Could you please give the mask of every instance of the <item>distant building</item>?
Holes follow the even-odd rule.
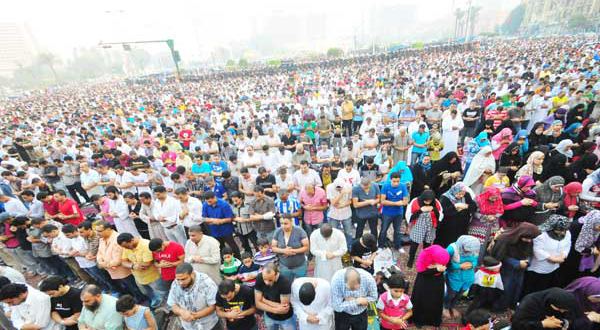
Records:
[[[569,19],[576,15],[585,15],[594,25],[600,18],[600,0],[522,0],[525,7],[525,15],[524,20],[521,26],[524,31],[531,32],[559,33],[565,31],[568,26]]]
[[[31,65],[38,52],[37,50],[37,46],[30,29],[26,24],[22,24],[9,22],[0,22],[0,75],[10,77],[16,69],[22,66],[26,66]]]

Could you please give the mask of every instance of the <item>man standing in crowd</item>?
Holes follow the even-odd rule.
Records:
[[[378,297],[376,284],[372,275],[365,270],[349,267],[348,268],[339,270],[334,274],[331,283],[331,304],[334,310],[336,329],[342,330],[355,329],[368,329],[367,308],[368,304],[376,301]]]
[[[121,314],[116,311],[116,305],[117,299],[107,294],[103,294],[101,289],[95,285],[88,285],[82,290],[81,299],[83,306],[78,322],[79,329],[84,330],[96,330],[100,329],[111,330],[123,330],[123,318]]]
[[[257,309],[261,310],[265,312],[265,322],[268,329],[276,329],[278,325],[281,330],[296,330],[296,317],[290,302],[291,288],[291,282],[284,276],[280,274],[278,266],[271,262],[264,265],[262,272],[256,277],[255,292],[255,300]]]
[[[216,283],[220,283],[221,279],[220,274],[220,243],[213,237],[203,234],[202,227],[195,225],[189,228],[190,239],[185,243],[185,261],[193,266],[196,271],[206,274]]]

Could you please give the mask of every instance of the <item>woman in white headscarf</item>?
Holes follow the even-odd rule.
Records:
[[[494,157],[492,153],[492,148],[489,146],[484,146],[480,150],[473,159],[469,168],[462,182],[468,187],[471,188],[474,193],[478,196],[483,190],[483,186],[486,179],[494,173],[496,169],[496,165]]]

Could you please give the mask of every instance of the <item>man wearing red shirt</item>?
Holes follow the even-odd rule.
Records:
[[[167,285],[169,288],[175,277],[176,271],[176,267],[184,262],[185,251],[183,246],[177,242],[165,241],[159,238],[152,238],[149,243],[149,249],[153,252],[154,264],[158,269],[160,267],[162,279]]]
[[[37,199],[43,203],[43,205],[45,212],[45,217],[48,218],[55,219],[59,218],[57,216],[59,212],[59,204],[52,195],[46,192],[39,192],[36,197]]]
[[[58,208],[59,212],[57,215],[57,217],[61,223],[66,224],[72,224],[76,226],[84,220],[83,215],[77,203],[72,199],[66,197],[66,192],[63,190],[58,190],[54,193],[54,197],[58,204]]]
[[[192,130],[189,129],[189,126],[186,126],[185,128],[180,131],[179,136],[181,140],[185,150],[189,150],[189,147],[192,140],[192,136],[193,134]]]

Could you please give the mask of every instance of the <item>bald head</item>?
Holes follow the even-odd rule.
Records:
[[[326,223],[321,226],[320,231],[321,235],[325,238],[327,238],[331,237],[332,233],[333,232],[332,227],[329,223]]]
[[[353,267],[348,267],[345,272],[345,281],[346,285],[349,290],[357,290],[359,289],[361,280],[360,279],[360,273]]]

